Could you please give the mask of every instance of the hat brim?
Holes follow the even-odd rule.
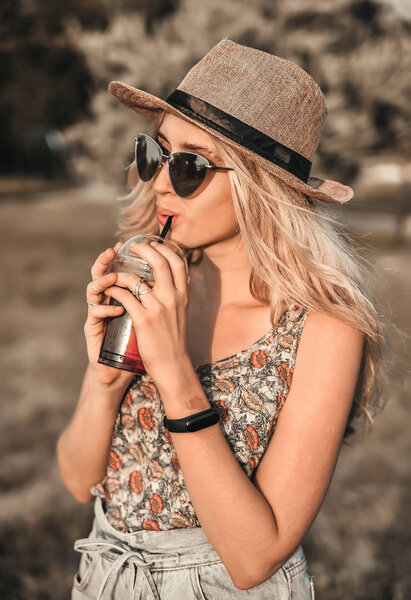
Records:
[[[309,177],[306,184],[294,175],[232,140],[213,128],[185,114],[163,100],[147,92],[118,81],[112,81],[108,87],[108,91],[122,103],[150,120],[155,120],[160,112],[164,111],[173,114],[206,131],[234,148],[249,154],[258,164],[292,187],[312,198],[331,203],[344,204],[353,198],[354,193],[352,188],[335,181],[313,177]]]

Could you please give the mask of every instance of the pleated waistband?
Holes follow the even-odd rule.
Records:
[[[151,563],[152,570],[156,568],[175,568],[176,564],[184,566],[221,562],[220,558],[201,527],[193,528],[174,529],[165,531],[144,530],[130,533],[121,532],[113,527],[106,517],[103,506],[103,500],[96,495],[94,507],[95,516],[90,538],[99,538],[118,545],[120,552],[122,547],[128,550],[138,550],[147,561]]]

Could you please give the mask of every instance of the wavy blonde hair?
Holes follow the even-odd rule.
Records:
[[[225,165],[236,169],[229,172],[233,202],[240,233],[252,267],[249,285],[252,295],[264,304],[271,304],[271,319],[274,326],[279,326],[278,320],[288,305],[294,302],[322,314],[336,317],[353,325],[364,333],[364,347],[361,366],[350,413],[344,433],[344,441],[357,430],[353,426],[353,420],[364,425],[372,425],[375,416],[386,403],[384,388],[388,381],[389,367],[393,365],[390,339],[384,331],[383,319],[379,314],[367,283],[370,264],[355,252],[342,225],[326,213],[326,207],[285,184],[260,166],[241,150],[234,149],[209,133]],[[128,181],[131,191],[119,199],[125,204],[119,211],[118,232],[121,240],[140,233],[158,233],[158,223],[156,219],[156,200],[152,182],[144,183],[138,179],[135,162],[128,167]],[[201,261],[201,248],[187,251],[187,260],[192,263]],[[163,112],[153,126],[152,136],[156,136],[163,117]]]

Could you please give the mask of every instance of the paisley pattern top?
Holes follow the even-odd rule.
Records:
[[[164,530],[200,526],[187,490],[170,434],[163,424],[164,410],[156,386],[148,374],[134,378],[122,401],[114,426],[106,476],[89,490],[102,498],[107,518],[115,529],[127,533],[143,530]],[[285,402],[291,385],[298,343],[309,312],[307,308],[293,304],[281,315],[279,327],[274,327],[262,338],[249,347],[228,358],[198,367],[196,371],[211,406],[217,408],[220,413],[220,426],[233,453],[246,474],[251,478],[263,456],[274,430],[280,411]]]

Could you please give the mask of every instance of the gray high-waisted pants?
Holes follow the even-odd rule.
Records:
[[[233,600],[245,598],[253,600],[311,600],[315,597],[312,578],[307,572],[303,548],[299,545],[286,563],[269,579],[248,590],[241,590],[235,587],[225,567],[201,527],[178,529],[167,531],[139,531],[135,533],[123,533],[113,528],[105,516],[101,499],[96,496],[94,505],[95,515],[92,528],[88,538],[76,540],[73,548],[82,554],[78,570],[73,578],[72,600],[94,599],[99,600]]]

